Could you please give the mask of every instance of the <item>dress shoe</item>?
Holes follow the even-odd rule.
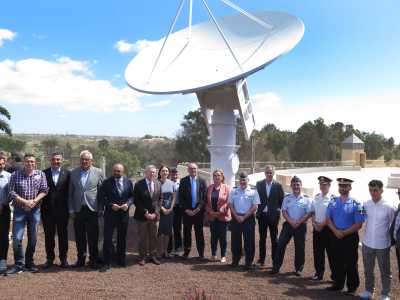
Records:
[[[250,265],[246,264],[243,268],[245,271],[249,271],[254,270],[254,265],[252,264],[248,264]]]
[[[40,271],[39,270],[33,263],[31,264],[29,264],[25,266],[25,270],[32,273],[36,273]]]
[[[268,274],[273,275],[275,275],[279,273],[279,271],[280,270],[276,269],[273,268],[272,270],[268,272]]]
[[[100,267],[100,272],[106,272],[110,270],[111,268],[112,267],[108,264],[104,265],[101,269]]]
[[[239,266],[238,262],[233,262],[229,265],[233,268],[237,268]]]
[[[95,270],[100,268],[102,266],[95,261],[89,261],[88,265],[89,267],[90,268]]]
[[[85,266],[85,261],[83,260],[79,260],[72,266],[75,268],[81,268]]]
[[[302,277],[302,271],[300,270],[296,270],[294,273],[294,275],[298,277]]]
[[[153,257],[152,256],[150,260],[155,264],[158,265],[162,264],[161,263],[154,255]]]
[[[53,261],[49,260],[47,260],[43,267],[44,269],[48,269],[52,267],[54,265]]]
[[[126,261],[124,260],[118,260],[117,264],[118,264],[119,267],[125,268],[126,266]]]
[[[21,266],[16,265],[16,266],[13,267],[6,272],[7,275],[18,274],[22,273],[23,271],[24,273],[24,268]]]
[[[333,285],[328,287],[327,286],[326,290],[331,291],[340,291],[344,288],[337,285]]]
[[[323,279],[323,275],[317,274],[316,274],[310,278],[312,279],[310,280],[315,281],[321,281]]]
[[[344,292],[343,293],[344,295],[351,296],[355,296],[356,289],[349,289]]]
[[[189,257],[189,252],[184,252],[184,254],[182,256],[183,259],[188,259]]]
[[[265,266],[265,262],[260,260],[258,260],[256,264],[256,267],[260,268],[264,268]]]
[[[65,258],[65,260],[61,260],[60,265],[61,268],[68,268],[69,266],[68,262]]]
[[[145,259],[140,259],[138,262],[138,263],[140,266],[144,266],[146,262]]]

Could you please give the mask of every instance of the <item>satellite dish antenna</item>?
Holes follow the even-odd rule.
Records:
[[[192,26],[193,0],[181,0],[175,16],[166,36],[138,53],[128,66],[125,73],[127,84],[132,88],[142,93],[159,94],[196,93],[210,134],[210,143],[211,169],[222,168],[225,174],[226,182],[233,187],[239,166],[236,141],[236,121],[238,112],[244,126],[246,139],[250,139],[251,134],[255,126],[255,122],[246,80],[248,76],[264,68],[275,60],[295,47],[304,34],[304,23],[295,17],[283,12],[264,12],[250,13],[228,0],[220,0],[226,5],[237,11],[237,14],[216,19],[206,0],[200,0],[209,16],[209,21]],[[189,4],[189,24],[187,28],[173,33],[174,28],[186,2]]]

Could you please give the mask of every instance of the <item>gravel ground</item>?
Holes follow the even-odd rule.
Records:
[[[323,289],[329,285],[328,281],[313,283],[308,278],[313,275],[312,239],[311,230],[307,231],[306,262],[303,278],[293,276],[293,241],[287,248],[284,264],[279,275],[273,276],[267,274],[268,268],[253,271],[233,270],[227,265],[216,262],[199,262],[194,258],[184,260],[177,258],[162,261],[162,266],[157,266],[148,262],[143,268],[136,264],[135,247],[135,229],[133,223],[129,231],[127,267],[123,268],[113,267],[108,273],[103,273],[86,268],[78,269],[62,269],[56,266],[48,270],[41,270],[38,274],[24,273],[0,278],[0,299],[107,299],[111,298],[122,299],[189,299],[196,289],[203,289],[211,299],[352,299],[337,292],[328,292]],[[40,266],[45,263],[44,239],[42,226],[40,228],[35,262]],[[400,292],[394,250],[392,248],[392,263],[394,276],[392,287],[392,299],[400,299]],[[75,262],[76,255],[75,243],[70,239],[69,263]],[[206,256],[210,257],[209,242],[209,230],[205,227],[206,247]],[[360,292],[363,288],[363,273],[360,250],[359,266],[361,281]],[[8,264],[12,265],[12,249],[9,253]],[[267,252],[267,268],[272,264]],[[377,291],[380,291],[379,274],[377,278]],[[230,262],[230,252],[228,252],[228,262]],[[193,249],[191,255],[197,255]],[[324,275],[328,280],[328,274]]]

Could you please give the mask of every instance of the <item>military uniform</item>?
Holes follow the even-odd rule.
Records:
[[[358,259],[358,254],[359,236],[357,231],[340,239],[333,234],[331,234],[331,240],[332,254],[334,263],[332,272],[334,281],[334,289],[340,290],[344,287],[345,281],[349,291],[351,292],[356,290],[359,286]],[[328,206],[327,211],[327,216],[338,230],[346,230],[355,224],[364,222],[364,217],[362,205],[354,199],[349,196],[346,201],[342,201],[341,197],[334,197]]]
[[[232,261],[232,265],[238,265],[242,255],[242,237],[243,235],[245,254],[245,263],[247,267],[251,266],[253,262],[255,254],[255,216],[251,215],[240,224],[233,216],[231,223],[231,241]],[[239,216],[243,216],[250,209],[255,205],[259,205],[260,201],[258,193],[256,189],[250,188],[249,186],[245,189],[238,187],[234,188],[230,193],[229,198],[229,202]]]
[[[287,244],[289,243],[292,237],[294,238],[295,248],[295,268],[296,272],[302,272],[305,260],[305,241],[307,225],[305,222],[295,229],[286,221],[283,224],[279,237],[276,254],[273,260],[273,272],[277,273],[282,265]],[[284,198],[281,209],[283,213],[286,211],[291,220],[297,221],[301,220],[305,215],[311,212],[311,199],[304,195],[295,196],[293,193]]]
[[[325,270],[325,251],[327,255],[330,268],[332,270],[333,261],[332,257],[332,253],[330,245],[330,241],[331,231],[328,226],[325,225],[321,231],[317,231],[314,226],[313,235],[313,248],[314,262],[315,274],[312,279],[315,280],[322,280]],[[333,195],[328,192],[327,194],[319,193],[315,196],[312,202],[312,211],[314,218],[314,222],[316,225],[320,224],[324,224],[326,220],[326,211],[329,204],[333,197]],[[327,177],[323,176],[319,176],[318,179],[320,185],[330,185],[331,179]],[[331,280],[333,277],[331,274]]]

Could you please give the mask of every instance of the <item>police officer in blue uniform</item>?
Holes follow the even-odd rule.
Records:
[[[259,195],[256,189],[251,188],[248,184],[248,175],[244,172],[239,173],[240,182],[240,186],[235,188],[230,192],[229,199],[229,205],[232,214],[231,229],[231,237],[232,267],[237,267],[242,255],[242,237],[243,235],[245,254],[245,269],[250,270],[253,266],[253,262],[255,254],[255,213],[260,203]]]
[[[273,267],[269,274],[274,274],[278,273],[282,265],[287,245],[293,237],[295,245],[295,276],[301,276],[304,267],[305,259],[305,241],[307,225],[307,221],[311,216],[311,208],[312,200],[301,193],[302,182],[299,177],[295,176],[291,180],[292,193],[285,197],[283,201],[281,210],[285,221],[283,224],[279,237],[276,254],[273,260]]]
[[[332,232],[331,237],[332,256],[334,262],[332,271],[334,282],[332,286],[328,287],[328,290],[337,291],[342,291],[346,282],[347,288],[346,294],[354,295],[359,285],[358,260],[358,253],[359,237],[358,232],[361,228],[365,218],[363,212],[362,205],[353,198],[349,196],[352,180],[345,178],[338,178],[339,192],[340,196],[332,199],[327,209],[327,223]]]

